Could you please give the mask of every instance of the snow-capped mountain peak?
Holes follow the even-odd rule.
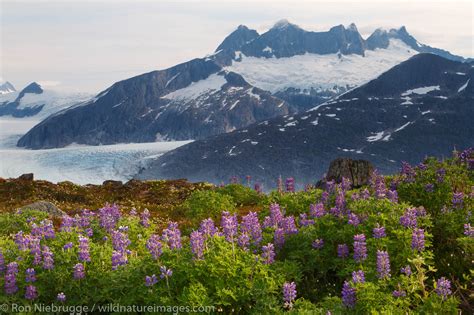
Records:
[[[5,83],[1,84],[0,85],[0,95],[2,95],[10,93],[17,91],[16,90],[12,84],[10,82],[6,81]]]
[[[290,27],[292,28],[296,28],[300,29],[300,27],[298,25],[291,23],[286,19],[281,19],[275,23],[271,29],[272,30],[280,30],[285,29]]]

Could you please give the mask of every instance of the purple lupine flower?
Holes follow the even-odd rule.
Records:
[[[55,232],[53,224],[51,220],[46,219],[40,222],[41,233],[42,235],[45,239],[51,239],[55,238]]]
[[[362,189],[361,195],[361,199],[366,200],[370,198],[370,193],[368,189],[366,187],[363,191]]]
[[[387,251],[383,251],[377,250],[377,271],[378,277],[379,279],[388,278],[391,276],[390,273],[390,263],[389,256]]]
[[[307,226],[312,225],[314,224],[314,220],[310,219],[307,218],[307,214],[305,213],[301,213],[299,217],[299,222],[300,226]]]
[[[422,206],[421,206],[417,208],[415,208],[415,210],[416,216],[419,217],[425,216],[427,212],[426,213],[426,209]]]
[[[138,213],[137,212],[136,208],[132,208],[129,213],[129,216],[137,216]]]
[[[154,273],[152,276],[146,276],[145,279],[145,286],[150,287],[154,285],[158,282],[158,279]]]
[[[248,214],[242,217],[241,231],[248,234],[252,239],[254,244],[256,245],[260,243],[262,239],[262,229],[256,212],[249,212]]]
[[[199,233],[200,232],[206,237],[210,237],[214,236],[217,232],[218,231],[216,227],[215,226],[214,221],[210,218],[209,218],[201,221],[199,229]]]
[[[80,216],[78,217],[76,221],[76,225],[80,228],[85,229],[89,227],[91,223],[91,220],[94,215],[95,214],[91,211],[87,209],[83,209]]]
[[[89,227],[89,228],[84,229],[84,234],[89,237],[92,237],[93,235],[93,229]]]
[[[79,252],[78,250],[79,257],[79,261],[86,262],[90,262],[91,260],[90,254],[89,251],[89,239],[86,237],[79,236]]]
[[[237,242],[239,246],[240,247],[245,250],[248,250],[248,247],[250,243],[250,237],[248,233],[244,232],[243,232],[239,234]]]
[[[154,259],[156,260],[161,256],[162,252],[162,246],[160,238],[158,235],[152,234],[146,243],[146,247]]]
[[[4,281],[5,294],[10,295],[15,294],[18,290],[16,276],[18,273],[18,263],[14,262],[12,262],[7,265],[6,270]]]
[[[357,215],[353,213],[349,213],[348,216],[348,224],[352,225],[356,227],[360,224],[360,220],[358,216]]]
[[[29,246],[29,238],[25,236],[23,231],[20,231],[15,234],[14,239],[15,244],[17,245],[19,250],[26,250]]]
[[[406,295],[406,291],[402,290],[395,290],[392,292],[392,296],[396,298],[405,297]]]
[[[286,282],[283,285],[283,299],[285,303],[285,307],[290,308],[292,308],[293,302],[295,301],[297,294],[296,288],[296,284],[293,282],[290,283]]]
[[[259,194],[263,192],[262,185],[262,184],[257,182],[256,184],[255,182],[254,189],[258,194]]]
[[[33,285],[28,285],[27,287],[26,285],[25,299],[29,300],[33,300],[37,298],[38,296],[37,288]]]
[[[36,279],[36,274],[35,269],[31,268],[27,268],[29,269],[26,269],[26,273],[25,282],[34,282],[38,279]]]
[[[394,203],[398,203],[398,194],[397,190],[389,190],[387,193],[387,197],[390,201]]]
[[[287,193],[288,192],[295,192],[295,182],[294,178],[290,177],[291,178],[287,178],[285,184]]]
[[[355,288],[352,287],[349,281],[345,281],[343,285],[342,292],[342,301],[345,307],[352,308],[355,306],[356,302],[356,292]]]
[[[283,229],[285,234],[294,234],[298,232],[298,229],[297,229],[294,216],[287,216],[282,219],[279,226]]]
[[[380,227],[378,223],[374,229],[373,227],[373,237],[377,239],[384,238],[382,237],[386,237],[385,228],[386,227],[381,226]]]
[[[283,191],[283,181],[281,176],[281,174],[277,180],[277,189],[278,193],[282,193]]]
[[[415,181],[416,173],[412,166],[409,163],[402,161],[402,166],[401,175],[405,176],[404,177],[404,181],[407,183],[410,183]]]
[[[84,278],[85,276],[85,269],[83,264],[81,263],[77,263],[73,268],[74,270],[73,275],[74,279],[79,280]]]
[[[349,253],[349,249],[347,245],[348,244],[339,244],[337,248],[337,253],[339,258],[343,258],[343,259],[348,257]]]
[[[310,213],[311,217],[316,218],[318,218],[323,216],[327,213],[325,213],[324,205],[321,201],[320,203],[310,205]]]
[[[439,183],[443,183],[444,181],[445,176],[446,174],[446,170],[443,168],[439,168],[436,173],[437,181]]]
[[[63,247],[63,250],[67,251],[68,250],[72,248],[73,247],[73,243],[72,242],[68,242],[70,243],[66,243]]]
[[[326,181],[325,188],[325,190],[329,193],[331,193],[335,191],[335,181],[333,180],[329,181]]]
[[[119,226],[118,231],[123,233],[127,233],[129,230],[129,226]]]
[[[51,270],[54,269],[54,255],[53,253],[48,246],[44,245],[43,248],[42,252],[43,258],[43,269],[47,270]]]
[[[5,263],[5,259],[3,253],[3,252],[0,248],[0,274],[2,274],[5,270],[6,268]]]
[[[149,227],[150,225],[149,221],[150,219],[150,213],[148,209],[145,209],[140,216],[140,224],[145,227]]]
[[[403,267],[400,269],[401,273],[405,274],[406,276],[410,276],[412,273],[411,268],[408,264],[407,266]]]
[[[191,250],[194,255],[194,259],[198,259],[196,260],[202,259],[204,251],[204,237],[202,233],[198,231],[193,231],[190,235],[190,242]]]
[[[112,205],[107,204],[106,206],[100,209],[98,213],[100,226],[103,228],[108,232],[110,232],[115,229],[116,226],[121,216],[120,210],[119,210],[118,206],[114,204]]]
[[[441,277],[441,278],[437,280],[435,292],[445,300],[447,297],[447,296],[452,294],[450,281],[445,278],[446,277]]]
[[[161,275],[160,273],[160,278],[167,278],[171,277],[173,273],[172,270],[173,269],[167,269],[167,267],[165,266],[161,266],[160,269]]]
[[[342,180],[341,184],[341,188],[343,191],[347,191],[351,189],[352,185],[352,183],[350,179],[345,177],[343,177]]]
[[[120,266],[126,265],[128,263],[128,259],[125,251],[118,251],[114,250],[112,254],[111,260],[112,264],[112,270],[117,270],[119,267]]]
[[[57,294],[57,299],[56,297],[57,301],[58,301],[62,303],[64,303],[66,300],[66,295],[62,292],[61,292]]]
[[[423,171],[427,169],[428,167],[427,165],[423,163],[420,163],[417,165],[418,169],[419,169]]]
[[[352,274],[352,279],[353,283],[365,283],[365,274],[363,270],[359,270],[357,271],[353,271]]]
[[[335,207],[342,211],[345,209],[346,204],[345,195],[344,191],[340,191],[336,194],[335,203]]]
[[[235,176],[232,176],[230,179],[230,184],[238,184],[238,180],[239,181],[237,176],[233,175]]]
[[[167,242],[168,245],[170,249],[178,249],[182,248],[181,239],[181,232],[178,227],[178,224],[175,222],[170,222],[167,228],[168,229],[163,230],[162,236],[162,240],[166,242]]]
[[[351,195],[351,199],[352,201],[356,201],[360,199],[361,199],[360,194],[358,193],[354,193]]]
[[[317,239],[312,242],[312,247],[315,249],[322,249],[324,245],[324,240],[322,239]]]
[[[453,192],[452,203],[453,207],[456,208],[462,208],[463,204],[463,200],[464,196],[463,192],[455,192],[454,194]]]
[[[434,185],[431,183],[429,183],[425,185],[424,189],[425,191],[430,193],[434,191]]]
[[[30,250],[30,253],[34,256],[33,265],[37,265],[41,264],[42,260],[41,251],[41,247],[40,243],[41,239],[38,237],[32,237],[30,238],[29,238],[28,242]]]
[[[280,206],[276,203],[272,203],[274,204],[270,204],[270,215],[266,217],[265,216],[264,227],[276,227],[281,223],[279,222],[283,219],[283,215],[280,209]]]
[[[321,195],[321,200],[319,201],[325,205],[327,205],[329,201],[329,192],[325,191],[323,191]]]
[[[234,242],[234,237],[236,237],[238,230],[238,223],[237,216],[236,214],[232,215],[231,216],[229,212],[226,211],[222,212],[221,225],[225,237],[227,241],[232,242]]]
[[[385,181],[383,176],[379,174],[377,170],[374,170],[370,179],[370,184],[373,189],[375,193],[375,198],[380,199],[385,198],[387,194],[387,187],[386,189]]]
[[[268,243],[268,244],[263,246],[262,249],[262,253],[263,263],[266,264],[272,264],[274,261],[275,255],[274,246],[272,243]]]
[[[341,217],[342,213],[342,211],[337,207],[332,207],[329,211],[330,214],[336,217]]]
[[[470,227],[472,226],[468,223],[466,224],[464,224],[464,235],[471,237],[474,237],[474,227]]]
[[[30,235],[37,237],[42,238],[42,230],[41,226],[40,226],[33,222],[33,223],[30,224]]]
[[[274,242],[275,246],[279,248],[283,247],[283,246],[285,242],[285,232],[283,228],[277,228],[274,232]]]
[[[366,238],[364,234],[356,234],[358,235],[354,235],[354,242],[353,247],[354,245],[354,259],[356,262],[360,262],[364,261],[367,257]]]
[[[112,234],[112,246],[115,251],[120,251],[124,252],[131,242],[128,238],[127,234],[118,230],[113,230],[111,234]]]
[[[413,228],[417,226],[417,213],[415,208],[408,208],[400,218],[400,221],[399,221],[401,225],[407,228]]]
[[[421,251],[424,249],[425,245],[425,237],[424,230],[422,229],[415,228],[412,233],[412,241],[411,245],[412,249],[416,250]]]

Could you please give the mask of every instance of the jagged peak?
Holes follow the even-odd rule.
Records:
[[[21,92],[23,94],[28,93],[39,94],[43,93],[43,90],[41,86],[36,82],[32,82],[24,88]]]
[[[295,28],[300,28],[298,25],[291,23],[286,19],[282,19],[278,21],[277,21],[271,29],[271,30],[278,29],[285,29],[290,27]]]
[[[353,23],[349,24],[346,28],[346,30],[358,32],[358,31],[357,27],[355,23]]]

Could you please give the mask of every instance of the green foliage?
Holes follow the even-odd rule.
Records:
[[[249,187],[238,184],[230,184],[216,189],[214,190],[217,192],[226,195],[231,196],[236,204],[242,206],[255,205],[259,203],[262,197],[259,193]]]
[[[212,190],[208,190],[206,191],[194,191],[190,196],[185,202],[183,206],[186,216],[196,223],[206,218],[217,218],[223,210],[224,211],[235,212],[236,206],[234,200],[230,195],[226,195]]]

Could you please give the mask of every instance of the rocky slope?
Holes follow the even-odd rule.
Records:
[[[212,180],[216,183],[234,176],[250,175],[256,180],[272,186],[279,175],[286,177],[293,176],[301,183],[314,182],[323,175],[331,160],[339,156],[370,160],[382,172],[392,172],[398,169],[401,161],[417,162],[427,155],[448,156],[454,148],[464,148],[474,145],[472,118],[474,114],[474,68],[470,64],[452,61],[432,54],[419,54],[393,68],[372,81],[336,99],[317,106],[306,112],[262,122],[243,129],[186,145],[165,154],[140,172],[138,178],[187,178],[191,180]]]

